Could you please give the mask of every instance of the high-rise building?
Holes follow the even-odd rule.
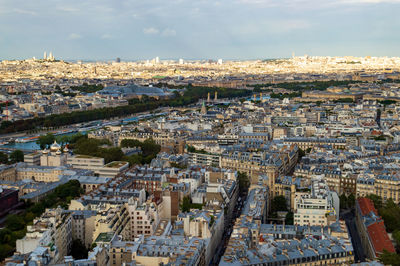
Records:
[[[218,59],[218,61],[217,61],[219,65],[222,65],[223,64],[223,60],[222,59]]]
[[[47,60],[47,52],[45,50],[43,57],[44,60]]]
[[[157,56],[155,59],[155,63],[158,64],[160,63],[160,58]]]
[[[183,59],[179,59],[179,63],[180,65],[184,64],[184,60]]]
[[[116,59],[117,64],[118,63],[122,62],[121,61],[121,60],[118,56]]]

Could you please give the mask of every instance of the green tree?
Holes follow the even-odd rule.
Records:
[[[89,155],[94,156],[99,150],[100,141],[96,139],[85,139],[81,138],[83,139],[79,139],[74,146],[74,152],[77,154]]]
[[[23,162],[24,160],[24,155],[22,151],[20,150],[17,150],[13,151],[10,155],[10,159],[11,163]]]
[[[188,145],[187,147],[187,151],[193,153],[197,152],[196,151],[196,148],[192,146]]]
[[[400,264],[400,255],[395,253],[388,252],[387,250],[384,250],[382,254],[379,257],[379,261],[385,265],[399,266]]]
[[[396,204],[394,203],[392,199],[388,199],[383,207],[379,208],[379,213],[382,217],[384,221],[387,231],[392,232],[399,229],[400,227],[400,207]]]
[[[6,153],[0,152],[0,164],[7,164],[8,162],[8,155]]]
[[[293,225],[294,223],[294,213],[290,211],[289,211],[286,216],[285,219],[285,224],[289,225]]]
[[[354,194],[352,192],[347,198],[347,204],[349,208],[353,208],[355,205],[356,198]]]
[[[395,230],[392,234],[393,238],[396,242],[396,245],[399,250],[400,246],[400,229]]]
[[[6,258],[14,251],[14,247],[9,244],[2,242],[0,245],[0,259],[2,260]]]
[[[278,212],[279,211],[288,211],[286,202],[286,198],[283,196],[282,195],[274,197],[272,201],[271,202],[271,212],[274,213]]]
[[[185,196],[182,201],[182,203],[180,207],[181,207],[181,211],[184,212],[188,212],[190,211],[191,203],[191,198],[189,196]]]
[[[50,133],[45,134],[47,135],[41,135],[36,142],[40,147],[42,149],[48,148],[53,142],[54,144],[55,139],[56,139],[54,135]]]
[[[137,165],[139,165],[143,163],[143,161],[141,160],[143,160],[142,156],[138,154],[134,154],[134,155],[129,156],[125,156],[124,155],[123,160],[129,162],[130,166]]]
[[[298,160],[300,161],[303,156],[305,156],[305,151],[300,148],[298,150]]]
[[[8,215],[6,219],[6,227],[12,231],[15,231],[23,229],[25,226],[25,222],[22,216],[13,214],[9,215]]]
[[[375,194],[370,194],[366,196],[368,198],[372,200],[376,209],[380,209],[383,205],[382,198],[379,196]]]
[[[339,197],[340,203],[340,209],[347,209],[348,205],[348,199],[346,195],[345,194],[344,192],[343,195],[342,193]]]
[[[78,260],[83,259],[87,259],[88,251],[88,250],[81,241],[80,239],[74,239],[72,243],[71,251],[70,255],[75,259]]]
[[[114,161],[119,161],[124,157],[124,153],[122,152],[121,148],[115,147],[111,147],[113,148],[104,149],[100,149],[98,156],[104,158],[106,163]]]
[[[150,163],[152,159],[154,159],[160,151],[161,150],[161,146],[157,144],[156,144],[154,140],[150,138],[151,139],[148,139],[143,142],[137,140],[129,139],[125,139],[121,141],[121,147],[129,147],[131,148],[136,147],[140,147],[142,151],[142,154],[134,155],[127,158],[131,165],[134,164],[139,164]]]
[[[250,181],[246,173],[242,172],[238,172],[237,178],[238,182],[239,188],[240,193],[242,194],[247,192],[250,186]]]

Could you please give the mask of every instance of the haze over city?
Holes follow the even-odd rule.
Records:
[[[9,266],[260,266],[301,265],[400,266],[400,18],[400,0],[136,0],[0,0],[0,265]]]
[[[52,51],[64,60],[108,60],[120,57],[124,60],[148,59],[158,56],[165,59],[177,58],[192,59],[246,59],[289,58],[294,51],[296,55],[345,56],[399,56],[398,52],[400,20],[398,18],[400,0],[341,0],[327,1],[307,0],[285,1],[271,0],[211,0],[193,1],[187,0],[115,1],[95,0],[79,1],[43,0],[35,1],[13,0],[1,0],[0,5],[0,59],[22,59],[42,56],[43,51]]]

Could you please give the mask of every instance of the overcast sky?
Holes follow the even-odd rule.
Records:
[[[158,56],[162,59],[219,59],[256,59],[290,57],[294,51],[296,55],[311,55],[400,56],[400,0],[0,0],[0,59],[21,59],[34,57],[41,58],[44,51],[52,51],[56,58],[68,60],[75,59],[107,60],[119,57],[124,60],[150,59]]]

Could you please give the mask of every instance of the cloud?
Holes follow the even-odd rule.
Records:
[[[101,39],[112,39],[113,38],[112,35],[108,34],[103,34],[101,37]]]
[[[346,5],[369,4],[380,4],[389,3],[393,4],[400,3],[400,0],[335,0],[331,1],[309,0],[237,0],[237,3],[249,6],[254,5],[260,7],[298,7],[302,8],[306,7],[319,8],[324,8],[333,6],[338,5]]]
[[[57,7],[56,9],[60,11],[66,12],[75,13],[80,11],[80,9],[71,7]]]
[[[176,31],[173,29],[167,28],[163,30],[162,35],[162,36],[167,37],[176,36]]]
[[[27,15],[31,15],[33,16],[37,15],[37,13],[33,11],[24,9],[14,8],[13,11],[15,13]]]
[[[143,29],[143,33],[149,35],[156,35],[160,32],[159,31],[157,28],[151,27],[149,28],[145,28]]]
[[[69,40],[74,40],[83,38],[82,37],[82,36],[76,33],[71,33],[68,37]]]
[[[311,25],[308,21],[304,20],[285,20],[287,21],[282,21],[276,26],[279,26],[281,31],[285,31],[286,32],[294,30],[300,30],[307,29],[311,27]]]

